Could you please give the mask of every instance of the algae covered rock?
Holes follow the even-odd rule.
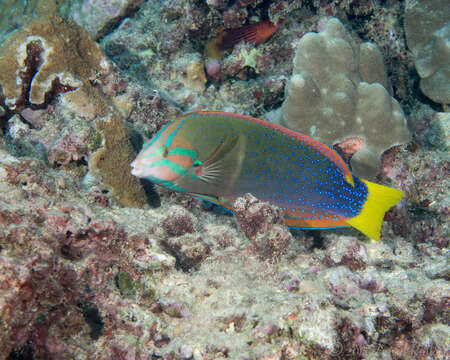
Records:
[[[59,0],[30,0],[26,1],[26,7],[23,0],[2,0],[0,4],[0,39],[6,34],[7,34],[30,21],[34,17],[46,16],[53,13],[56,13],[64,2]]]
[[[144,0],[112,0],[107,1],[101,0],[90,0],[86,1],[76,1],[71,4],[65,12],[78,24],[87,30],[92,37],[96,39],[100,38],[122,21],[125,18],[130,16],[137,11],[144,1]]]
[[[284,225],[283,213],[281,209],[266,202],[261,201],[250,194],[246,194],[236,199],[233,205],[236,220],[240,228],[252,245],[254,252],[261,258],[276,261],[282,257],[286,252],[292,239],[292,235]]]
[[[409,141],[410,136],[402,109],[396,100],[391,97],[381,54],[376,45],[369,43],[357,44],[338,19],[330,19],[321,33],[308,33],[302,37],[298,44],[294,61],[293,75],[288,83],[281,122],[285,125],[315,138],[331,146],[351,138],[361,138],[364,142],[364,148],[356,152],[351,161],[354,174],[365,177],[374,177],[380,170],[380,155],[390,147]]]
[[[145,193],[137,178],[131,175],[129,169],[129,165],[135,156],[128,131],[122,120],[117,115],[110,115],[109,117],[99,120],[97,125],[103,136],[103,144],[101,148],[90,157],[89,166],[93,173],[98,172],[101,177],[104,184],[112,189],[112,195],[121,205],[139,207],[144,205],[146,201]]]
[[[425,132],[427,142],[431,147],[445,151],[447,151],[450,147],[450,113],[446,112],[438,112],[434,113],[428,128]]]

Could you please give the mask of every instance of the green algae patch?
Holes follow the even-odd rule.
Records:
[[[139,285],[134,282],[129,273],[124,271],[121,271],[117,274],[116,279],[116,285],[118,288],[121,294],[126,297],[134,297],[136,294],[139,287]]]
[[[156,291],[151,276],[145,276],[139,280],[133,279],[132,275],[128,271],[120,270],[117,274],[115,278],[115,282],[116,286],[119,290],[122,296],[128,298],[133,298],[137,296],[141,297],[143,301],[148,303],[152,301],[156,298]]]

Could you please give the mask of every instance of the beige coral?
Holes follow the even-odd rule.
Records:
[[[52,16],[34,20],[27,26],[10,36],[0,48],[0,82],[6,106],[13,111],[19,111],[27,106],[41,107],[46,105],[48,99],[59,93],[64,93],[63,101],[77,113],[87,118],[92,119],[99,115],[105,115],[108,109],[101,93],[90,84],[99,76],[108,73],[112,68],[97,43],[91,40],[87,32],[78,26],[72,21],[63,19],[56,16]]]
[[[129,165],[135,157],[135,153],[132,146],[130,137],[126,126],[118,116],[111,114],[106,117],[101,119],[97,123],[97,129],[103,133],[103,142],[102,147],[91,156],[89,160],[89,166],[91,175],[99,175],[106,186],[112,189],[112,196],[122,205],[127,206],[140,207],[146,203],[146,196],[137,178],[131,175]]]
[[[185,80],[186,86],[195,91],[202,93],[205,89],[205,85],[207,81],[203,62],[199,61],[191,61],[186,68],[186,76]]]
[[[412,1],[410,0],[406,2],[405,11],[405,33],[408,46],[415,57],[415,67],[420,77],[420,87],[422,91],[427,97],[440,104],[450,104],[450,26],[449,22],[450,4],[449,0],[434,0]]]
[[[391,97],[381,54],[376,45],[369,43],[357,44],[338,19],[330,19],[325,30],[319,33],[308,33],[301,38],[296,51],[293,74],[287,86],[286,100],[283,105],[282,124],[309,135],[329,145],[337,144],[350,138],[360,138],[364,140],[365,147],[354,154],[351,161],[353,172],[357,175],[371,178],[378,173],[380,166],[380,156],[387,149],[395,145],[407,142],[410,137],[403,112],[397,101]]]

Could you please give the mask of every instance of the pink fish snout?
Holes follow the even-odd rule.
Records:
[[[131,173],[132,175],[137,177],[141,177],[145,176],[145,168],[138,157],[130,164],[131,169]]]

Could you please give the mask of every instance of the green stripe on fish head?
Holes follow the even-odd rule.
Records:
[[[137,157],[131,164],[133,175],[151,180],[152,181],[182,191],[184,191],[172,184],[180,178],[187,176],[199,167],[198,152],[180,137],[178,133],[183,125],[183,121],[176,121],[159,132],[153,139],[146,143]]]

